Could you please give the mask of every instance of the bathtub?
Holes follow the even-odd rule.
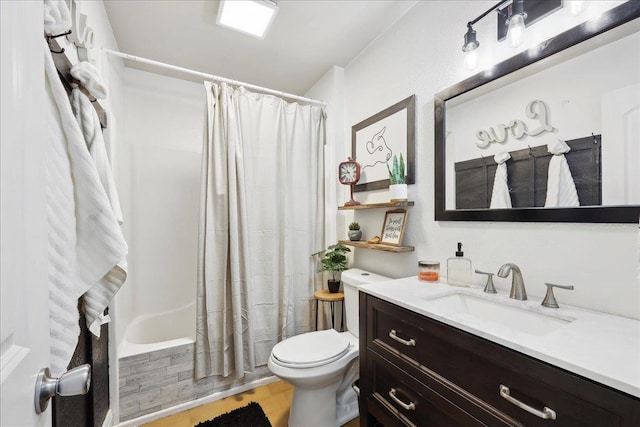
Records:
[[[119,423],[117,427],[134,426],[240,392],[278,379],[272,376],[267,366],[258,367],[251,373],[246,373],[242,379],[233,374],[227,377],[213,376],[198,380],[194,380],[196,315],[195,302],[180,308],[159,314],[137,316],[126,328],[118,350],[118,382],[117,389],[119,413]]]
[[[187,305],[171,311],[138,316],[125,328],[124,336],[118,348],[118,358],[124,358],[139,354],[152,352],[195,342],[196,320],[196,308],[195,301]]]

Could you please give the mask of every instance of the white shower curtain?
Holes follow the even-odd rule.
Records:
[[[234,88],[207,82],[205,86],[207,98],[203,153],[198,264],[196,363],[196,379],[214,375],[227,376],[234,373],[238,378],[267,362],[271,349],[279,340],[310,330],[313,291],[321,286],[310,255],[324,245],[324,182],[323,175],[324,111],[319,107],[289,103],[277,97],[252,93],[243,88]]]

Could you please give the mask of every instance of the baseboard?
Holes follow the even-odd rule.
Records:
[[[226,390],[214,393],[208,396],[184,403],[130,420],[124,421],[112,427],[133,427],[153,421],[206,404],[223,399],[227,397],[253,389],[279,380],[277,376],[270,376],[265,378],[260,379]],[[104,424],[103,427],[110,427]]]
[[[110,408],[107,412],[107,413],[103,422],[102,427],[112,427],[113,425],[113,413],[111,409]]]

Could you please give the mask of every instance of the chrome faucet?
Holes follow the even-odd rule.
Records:
[[[516,265],[511,263],[507,263],[501,266],[497,274],[500,278],[506,278],[512,272],[512,282],[510,294],[510,298],[518,300],[527,300],[527,297],[524,283],[522,275],[520,268]]]

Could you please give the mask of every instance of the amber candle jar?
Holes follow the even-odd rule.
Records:
[[[418,278],[423,281],[430,282],[438,282],[440,275],[440,263],[435,261],[419,261],[418,265],[419,267]]]

